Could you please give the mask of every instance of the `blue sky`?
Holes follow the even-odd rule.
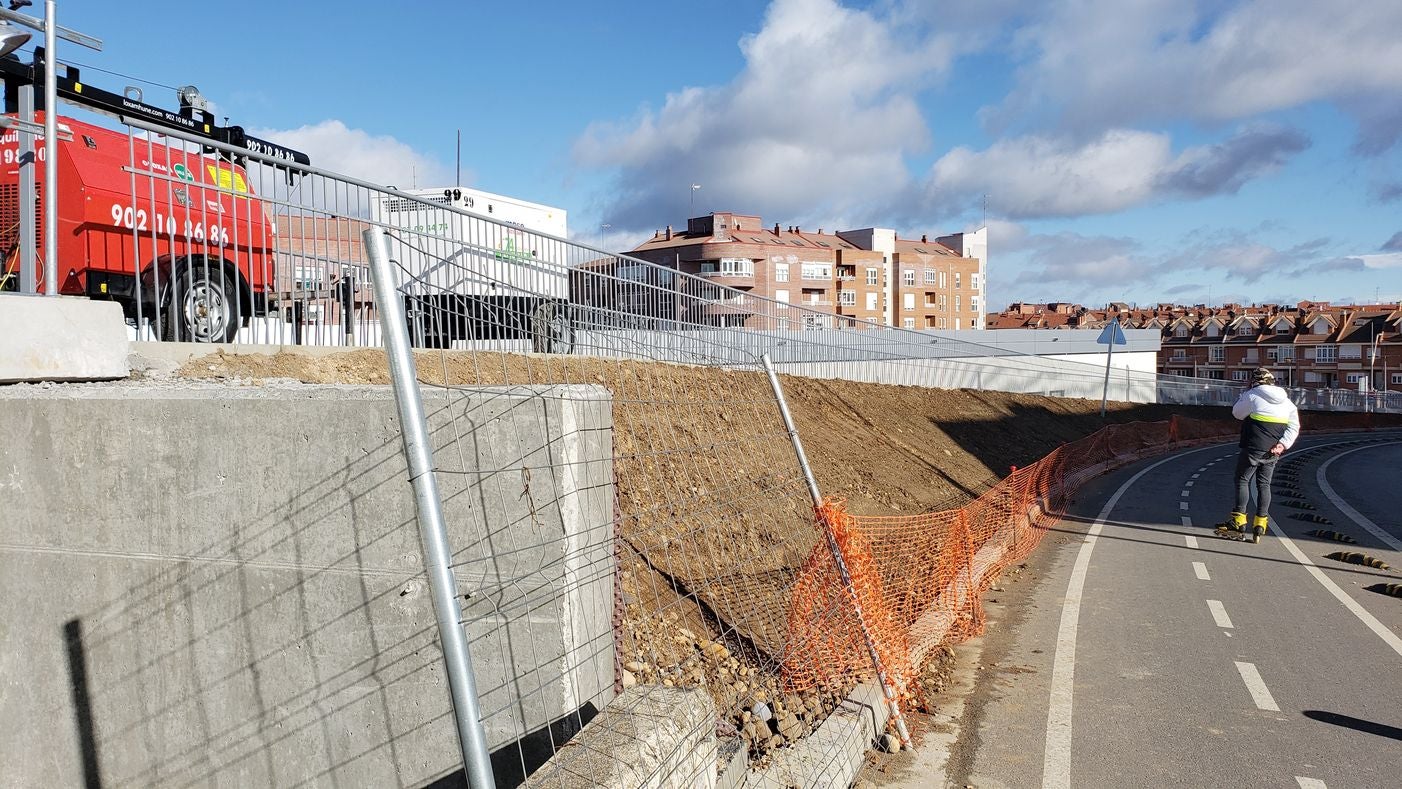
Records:
[[[740,1],[708,5],[648,2],[422,2],[398,5],[310,0],[277,4],[83,3],[62,1],[60,23],[105,39],[103,53],[62,45],[63,56],[126,76],[84,70],[85,80],[111,89],[140,84],[149,102],[174,107],[173,85],[195,84],[232,122],[307,151],[318,165],[388,184],[438,186],[454,181],[455,133],[463,130],[463,183],[568,209],[572,237],[621,250],[688,215],[689,184],[699,183],[695,213],[731,209],[806,228],[893,227],[905,234],[939,234],[978,227],[987,195],[990,302],[1071,300],[1086,303],[1402,299],[1402,3],[1325,0],[885,0],[863,3],[811,0]]]

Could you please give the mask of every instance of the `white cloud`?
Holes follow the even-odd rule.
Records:
[[[934,164],[926,187],[928,203],[933,206],[965,203],[972,195],[989,194],[1000,211],[1017,218],[1069,216],[1116,212],[1161,197],[1201,197],[1235,192],[1251,179],[1271,173],[1309,143],[1298,131],[1278,126],[1256,125],[1242,130],[1221,143],[1189,148],[1174,156],[1169,135],[1126,129],[1112,129],[1087,142],[1034,135],[1002,139],[981,152],[962,147],[951,150]]]
[[[741,40],[745,69],[725,86],[690,87],[669,95],[661,109],[646,109],[630,121],[592,124],[574,144],[574,160],[581,166],[617,172],[616,197],[602,217],[622,227],[652,227],[660,218],[681,216],[689,209],[689,183],[703,184],[696,196],[696,213],[725,208],[762,212],[782,222],[804,222],[843,213],[859,214],[863,207],[905,187],[911,180],[903,157],[928,145],[930,133],[913,96],[928,79],[946,69],[958,48],[943,39],[908,37],[886,17],[843,7],[833,0],[776,0],[769,8],[761,31]]]
[[[1402,252],[1392,252],[1394,253],[1370,254],[1355,256],[1362,261],[1365,268],[1377,270],[1380,269],[1395,269],[1402,268]]]
[[[1015,90],[985,115],[995,129],[1016,126],[1031,118],[1054,117],[1070,129],[1089,134],[1109,126],[1190,119],[1212,122],[1237,120],[1327,100],[1354,114],[1360,125],[1358,149],[1373,154],[1392,146],[1402,128],[1402,3],[1341,0],[1203,0],[1144,0],[1129,10],[1121,0],[1083,0],[1079,2],[1044,4],[1045,12],[1023,28],[1018,40],[1025,54]]]
[[[348,128],[342,121],[332,119],[294,129],[263,129],[249,130],[252,134],[308,154],[314,166],[379,184],[408,188],[415,182],[420,186],[438,186],[453,183],[451,170],[435,159],[388,135],[374,135],[361,129]]]

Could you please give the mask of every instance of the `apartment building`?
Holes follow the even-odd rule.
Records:
[[[628,252],[630,256],[706,279],[712,283],[756,296],[805,307],[802,323],[816,327],[849,327],[862,320],[911,329],[981,328],[984,324],[983,282],[986,276],[986,230],[944,237],[959,248],[923,236],[918,240],[900,238],[894,230],[878,228],[831,232],[776,225],[766,228],[760,216],[720,212],[689,219],[684,233],[668,227]],[[709,306],[705,321],[721,325],[748,326],[754,323],[738,304]]]
[[[1016,303],[990,319],[989,328],[1039,328],[1100,329],[1113,319],[1127,328],[1158,329],[1163,336],[1158,362],[1159,373],[1246,384],[1255,367],[1269,367],[1282,385],[1305,388],[1339,388],[1402,392],[1402,304],[1344,305],[1305,301],[1294,306],[1226,304],[1218,307],[1160,304],[1149,309],[1113,303],[1104,310],[1089,310],[1078,305],[1057,304],[1035,305]]]

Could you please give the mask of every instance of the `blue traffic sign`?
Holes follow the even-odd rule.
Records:
[[[1126,337],[1121,326],[1118,322],[1110,322],[1104,329],[1097,339],[1097,343],[1108,345],[1126,345],[1127,341]]]

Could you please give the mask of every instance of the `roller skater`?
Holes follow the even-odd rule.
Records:
[[[1299,412],[1284,389],[1275,385],[1274,375],[1267,368],[1258,368],[1253,372],[1252,386],[1239,397],[1232,409],[1234,417],[1242,421],[1239,445],[1240,451],[1235,471],[1235,507],[1226,520],[1215,526],[1217,536],[1258,543],[1267,532],[1272,479],[1277,459],[1295,443],[1300,431]],[[1256,493],[1255,514],[1248,527],[1247,512],[1251,483],[1254,476]]]

